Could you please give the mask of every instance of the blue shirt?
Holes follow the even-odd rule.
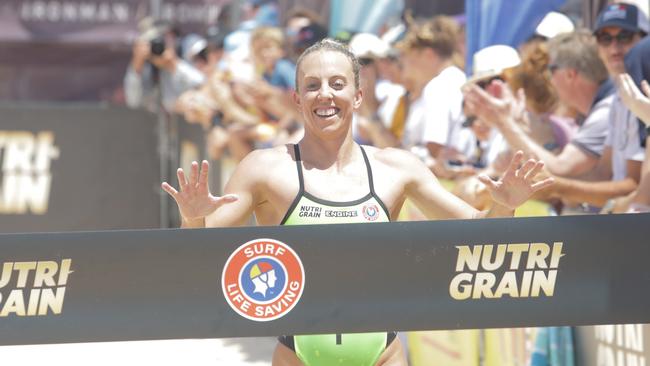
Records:
[[[282,59],[276,62],[274,70],[271,74],[264,74],[264,79],[272,85],[286,90],[295,89],[295,77],[296,67],[290,60]]]

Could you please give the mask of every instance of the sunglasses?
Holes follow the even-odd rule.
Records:
[[[636,33],[631,31],[623,30],[618,33],[619,34],[613,35],[606,32],[600,32],[595,34],[596,39],[598,44],[605,47],[610,46],[615,39],[618,44],[627,45],[631,43]]]
[[[561,66],[557,64],[548,64],[547,68],[551,74],[551,75],[556,71],[561,68]]]
[[[374,63],[374,59],[366,57],[361,57],[363,58],[359,58],[358,61],[360,66],[367,66],[373,63]]]
[[[478,86],[483,89],[484,89],[494,81],[496,80],[503,81],[503,78],[499,76],[496,76],[491,78],[477,81],[476,84]]]

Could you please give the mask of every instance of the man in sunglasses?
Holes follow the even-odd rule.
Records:
[[[559,178],[555,187],[556,195],[566,200],[585,203],[597,207],[605,206],[607,211],[614,209],[617,205],[624,206],[624,198],[614,199],[618,197],[623,197],[634,191],[639,183],[641,167],[644,157],[644,150],[641,145],[636,120],[616,93],[613,98],[602,153],[594,170],[599,173],[594,181],[587,181]],[[634,5],[620,3],[608,5],[599,15],[593,33],[597,42],[599,55],[608,71],[610,78],[615,80],[619,74],[626,72],[625,59],[631,49],[647,34],[650,27],[646,15]]]
[[[597,19],[593,34],[596,38],[598,46],[599,54],[608,70],[611,77],[625,72],[624,58],[628,51],[643,37],[648,33],[650,27],[646,15],[634,5],[622,3],[608,5],[599,15]]]

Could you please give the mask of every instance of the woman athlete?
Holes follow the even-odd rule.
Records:
[[[382,149],[358,145],[352,139],[351,126],[353,113],[361,104],[363,92],[359,87],[359,63],[346,46],[326,39],[307,49],[298,60],[294,100],[304,119],[304,136],[298,144],[252,151],[237,167],[224,189],[225,195],[221,197],[213,196],[208,189],[208,162],[193,163],[188,180],[181,168],[177,173],[180,186],[177,190],[164,181],[162,188],[172,196],[178,204],[183,228],[242,226],[253,213],[259,226],[280,225],[375,222],[384,222],[396,219],[406,198],[410,199],[429,219],[453,218],[462,219],[512,216],[515,209],[537,191],[553,183],[550,178],[535,183],[534,178],[544,164],[531,159],[522,164],[522,152],[516,153],[503,177],[497,182],[486,176],[480,178],[491,194],[494,204],[489,211],[480,212],[445,190],[427,167],[417,157],[406,151],[392,148]],[[393,332],[380,333],[297,336],[281,336],[273,356],[273,365],[407,365],[403,350]],[[309,212],[339,212],[331,215],[301,214]]]

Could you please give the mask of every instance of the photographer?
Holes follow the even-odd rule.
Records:
[[[148,19],[141,22],[142,33],[133,45],[133,55],[124,79],[124,88],[127,105],[132,108],[145,108],[151,111],[155,111],[158,98],[162,101],[162,105],[167,112],[174,112],[176,108],[176,102],[179,96],[185,91],[200,86],[205,80],[205,76],[192,65],[178,57],[176,47],[178,43],[178,32],[168,25],[151,25]]]

